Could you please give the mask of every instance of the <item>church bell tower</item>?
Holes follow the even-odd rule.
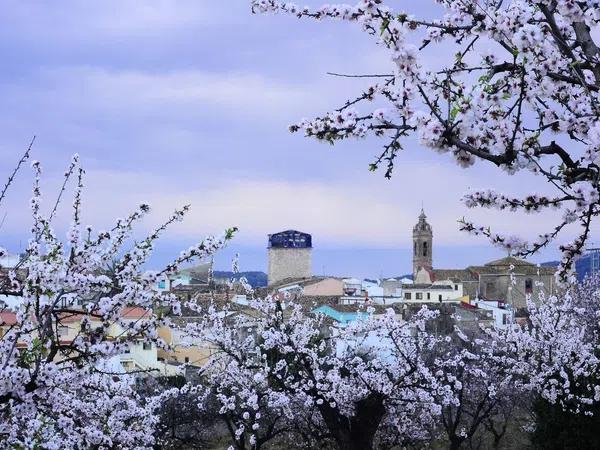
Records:
[[[424,268],[432,271],[432,241],[433,235],[431,225],[427,222],[425,213],[422,208],[418,223],[413,228],[413,277],[416,278],[416,275],[419,269]]]

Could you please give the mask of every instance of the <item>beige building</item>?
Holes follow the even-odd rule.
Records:
[[[156,375],[172,376],[178,374],[178,368],[159,361],[158,356],[158,348],[156,344],[152,342],[148,342],[141,339],[130,343],[127,349],[121,354],[116,357],[119,363],[126,372],[140,372],[148,371],[149,374]],[[120,320],[112,322],[108,332],[111,337],[122,336],[127,333],[128,325],[132,323],[142,322],[150,318],[151,312],[140,307],[125,307],[120,312]],[[81,322],[86,315],[83,313],[71,313],[63,315],[61,319],[58,328],[58,334],[62,342],[66,343],[70,343],[79,335],[81,328]],[[97,322],[99,326],[101,322],[92,316],[88,318],[92,323]]]
[[[283,280],[281,283],[274,286],[279,294],[287,292],[291,294],[306,297],[341,297],[344,293],[344,281],[342,278],[332,277],[312,277],[307,279]]]
[[[0,311],[0,338],[17,323],[16,313],[9,311]]]
[[[312,238],[310,234],[304,233],[294,230],[288,230],[281,232],[269,235],[268,250],[268,285],[270,286],[287,279],[311,278],[312,274]]]
[[[164,327],[159,329],[159,337],[165,341],[170,346],[170,350],[162,349],[158,349],[158,358],[166,363],[173,362],[192,365],[197,367],[204,365],[213,353],[211,347],[208,343],[191,339],[185,335],[185,331]]]

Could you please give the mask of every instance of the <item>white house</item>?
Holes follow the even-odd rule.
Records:
[[[471,305],[481,309],[491,311],[494,319],[494,323],[496,327],[500,328],[504,328],[515,322],[514,321],[514,312],[510,305],[506,305],[501,302],[497,301],[483,300],[476,299],[470,302]]]
[[[126,372],[133,372],[151,370],[150,374],[171,376],[178,374],[178,369],[174,366],[166,364],[158,360],[158,350],[156,344],[140,340],[130,344],[129,348],[117,357],[120,364]],[[143,321],[150,313],[140,307],[126,307],[121,312],[120,316],[124,323],[125,327],[122,326],[117,322],[112,323],[108,333],[112,336],[120,336],[127,332],[127,323],[132,322]],[[81,321],[85,315],[81,314],[70,314],[62,318],[58,331],[59,336],[62,342],[68,343],[77,337],[81,328]],[[93,316],[90,320],[94,321]]]
[[[463,287],[462,283],[448,280],[431,283],[418,284],[418,283],[402,285],[402,299],[404,302],[417,303],[445,302],[458,302],[463,296]]]
[[[140,340],[130,344],[129,348],[120,356],[120,362],[126,371],[141,371],[152,370],[154,374],[169,376],[177,375],[179,370],[175,367],[164,363],[158,360],[158,349],[155,343]],[[142,308],[135,307],[125,308],[121,313],[121,317],[126,324],[129,322],[136,322],[143,319],[149,313]],[[121,330],[120,324],[112,326],[120,329],[116,332],[124,333],[127,330]]]

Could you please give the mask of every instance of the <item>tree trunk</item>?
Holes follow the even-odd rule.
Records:
[[[342,416],[339,411],[325,404],[319,407],[322,416],[330,432],[334,438],[340,450],[372,450],[374,438],[378,428],[385,413],[385,408],[383,404],[383,396],[380,394],[372,394],[355,404],[355,415],[351,417]]]
[[[450,436],[450,441],[449,450],[459,450],[464,439],[456,437],[457,436],[452,436],[451,438]]]

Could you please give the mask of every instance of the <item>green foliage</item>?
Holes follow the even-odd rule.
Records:
[[[455,106],[451,109],[450,114],[450,119],[453,120],[455,119],[457,115],[460,110],[460,107],[456,106]]]
[[[389,19],[384,19],[381,24],[380,31],[381,35],[385,31],[388,26],[390,22]]]
[[[20,352],[20,364],[24,367],[29,367],[37,361],[40,356],[44,356],[47,354],[47,350],[42,344],[39,338],[34,338],[33,343],[31,350],[26,348]]]
[[[231,227],[233,228],[228,228],[225,233],[225,239],[227,240],[231,240],[234,236],[238,229],[237,227]]]

